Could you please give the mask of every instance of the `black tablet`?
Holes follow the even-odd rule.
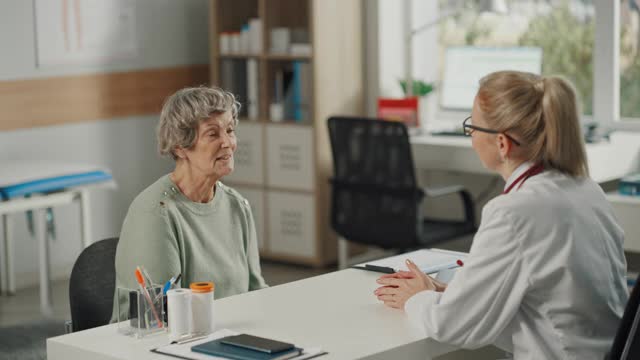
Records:
[[[263,352],[271,354],[293,349],[294,345],[292,344],[246,334],[241,334],[239,335],[226,337],[220,340],[222,344],[231,345],[244,348]]]

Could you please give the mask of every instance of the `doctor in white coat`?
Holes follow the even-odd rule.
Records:
[[[447,286],[436,282],[408,261],[411,271],[382,276],[378,281],[382,286],[375,291],[376,296],[388,306],[404,310],[412,323],[433,339],[467,348],[475,348],[492,344],[512,353],[515,359],[602,359],[610,347],[628,297],[625,279],[626,265],[623,250],[623,234],[600,187],[589,178],[584,145],[579,124],[575,92],[567,81],[557,77],[543,77],[528,73],[505,71],[490,74],[481,80],[471,115],[464,123],[466,133],[472,137],[473,147],[486,167],[499,173],[506,181],[505,192],[484,206],[481,222],[465,264]]]

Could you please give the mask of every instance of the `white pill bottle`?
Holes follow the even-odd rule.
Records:
[[[193,335],[206,335],[211,333],[215,330],[214,307],[214,282],[196,282],[189,285],[192,293],[191,299],[192,307],[192,314],[191,329],[190,333]]]

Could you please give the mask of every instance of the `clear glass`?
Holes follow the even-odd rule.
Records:
[[[512,47],[516,46],[537,47],[542,48],[542,75],[562,75],[571,81],[576,87],[584,115],[591,115],[593,106],[593,51],[594,47],[595,11],[592,0],[456,0],[439,0],[439,14],[456,13],[456,15],[444,20],[440,25],[439,51],[443,60],[446,47],[455,46]],[[494,3],[493,9],[487,9],[488,3]]]
[[[140,338],[152,333],[165,329],[166,325],[164,303],[165,299],[162,295],[162,289],[159,285],[152,287],[147,287],[144,292],[139,288],[135,289],[123,288],[117,288],[117,295],[118,303],[117,307],[118,317],[118,332],[127,335],[131,335]]]
[[[640,11],[640,1],[634,0],[626,0],[621,2],[620,8],[621,12],[620,17],[620,52],[619,63],[620,69],[620,115],[622,119],[640,120]]]

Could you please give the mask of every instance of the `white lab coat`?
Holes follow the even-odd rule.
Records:
[[[526,180],[520,189],[514,188],[510,193],[491,200],[483,209],[482,220],[464,267],[460,268],[444,293],[423,291],[410,298],[405,305],[405,310],[411,322],[430,338],[466,348],[473,348],[493,344],[512,353],[515,359],[601,359],[610,348],[628,297],[625,278],[626,264],[623,252],[623,232],[614,217],[611,207],[599,186],[590,179],[578,180],[554,171],[547,171]],[[509,180],[526,170],[526,165],[520,167]]]

